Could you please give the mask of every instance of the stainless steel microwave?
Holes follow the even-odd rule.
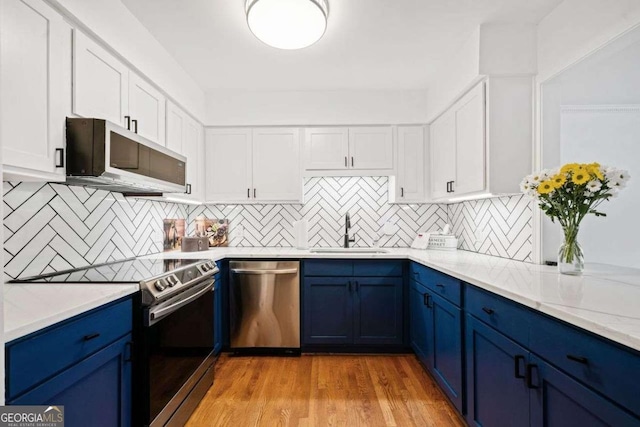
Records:
[[[184,193],[186,189],[186,157],[172,151],[116,124],[101,119],[81,118],[67,118],[66,123],[67,144],[66,167],[68,184],[81,185],[116,192],[146,194],[173,193]]]

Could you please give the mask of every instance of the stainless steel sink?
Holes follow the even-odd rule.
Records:
[[[388,253],[388,250],[383,249],[379,248],[361,248],[355,247],[357,248],[316,248],[310,249],[310,253],[322,253],[351,254],[355,253],[368,254],[381,254]]]

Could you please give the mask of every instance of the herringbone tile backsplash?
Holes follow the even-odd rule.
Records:
[[[188,213],[186,205],[127,198],[117,193],[56,184],[28,183],[4,183],[4,269],[6,278],[20,278],[159,252],[163,251],[163,218],[187,218]]]
[[[417,232],[440,229],[447,222],[452,223],[454,233],[459,237],[461,249],[530,262],[532,250],[532,204],[522,196],[517,196],[465,202],[448,205],[439,204],[397,205],[388,203],[388,177],[323,177],[307,179],[304,186],[305,203],[300,205],[211,205],[194,207],[172,203],[126,198],[120,194],[57,184],[25,183],[3,183],[4,199],[4,258],[6,279],[19,278],[153,253],[162,252],[163,218],[183,218],[188,220],[188,230],[193,230],[196,217],[226,218],[230,221],[230,246],[295,246],[292,223],[303,218],[309,222],[309,246],[338,246],[342,244],[345,213],[350,213],[356,240],[354,246],[371,246],[375,236],[380,234],[380,245],[386,247],[408,247]],[[381,235],[383,227],[390,231],[390,235]]]
[[[308,220],[309,245],[315,247],[342,246],[346,213],[350,213],[352,226],[351,233],[355,235],[356,240],[353,246],[372,246],[374,236],[378,235],[385,224],[394,232],[390,235],[381,235],[380,246],[391,247],[406,247],[410,245],[418,231],[438,230],[447,223],[446,205],[431,204],[415,205],[393,205],[388,203],[388,177],[320,177],[306,179],[304,187],[304,205],[211,205],[195,207],[189,214],[189,230],[193,229],[195,217],[204,216],[210,218],[228,218],[230,226],[230,246],[294,246],[293,222],[302,219]]]

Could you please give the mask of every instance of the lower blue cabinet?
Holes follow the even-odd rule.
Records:
[[[64,405],[66,425],[73,426],[90,425],[96,427],[130,426],[131,422],[131,336],[127,335],[69,368],[17,398],[6,403],[10,405]]]
[[[353,285],[349,278],[333,277],[305,277],[304,282],[304,343],[308,345],[313,344],[353,344],[353,321],[351,293]]]
[[[416,281],[411,279],[410,294],[410,337],[412,347],[423,364],[431,373],[442,389],[459,411],[463,412],[463,402],[462,321],[462,310],[453,304],[437,295]]]
[[[525,374],[530,355],[527,350],[467,313],[466,320],[466,359],[467,423],[471,426],[483,426],[487,427],[500,426],[528,426],[530,417],[529,402],[529,389],[526,382]]]
[[[303,286],[303,344],[308,346],[323,345],[400,346],[404,343],[404,313],[402,265],[399,261],[364,262],[355,261],[320,261],[315,260],[306,262]],[[358,271],[362,276],[339,276],[335,272]],[[375,276],[381,272],[391,276]],[[336,269],[330,268],[336,262]],[[322,276],[314,276],[310,274],[322,274]]]
[[[532,354],[528,368],[531,377],[528,381],[530,389],[531,427],[551,426],[576,427],[591,426],[589,427],[608,426],[624,427],[629,426],[640,426],[640,421],[608,400],[536,356]]]

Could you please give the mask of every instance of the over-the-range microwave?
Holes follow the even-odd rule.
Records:
[[[67,149],[66,160],[67,184],[78,185],[124,193],[147,194],[176,193],[184,193],[186,189],[186,158],[127,129],[105,120],[92,118],[66,118]]]

